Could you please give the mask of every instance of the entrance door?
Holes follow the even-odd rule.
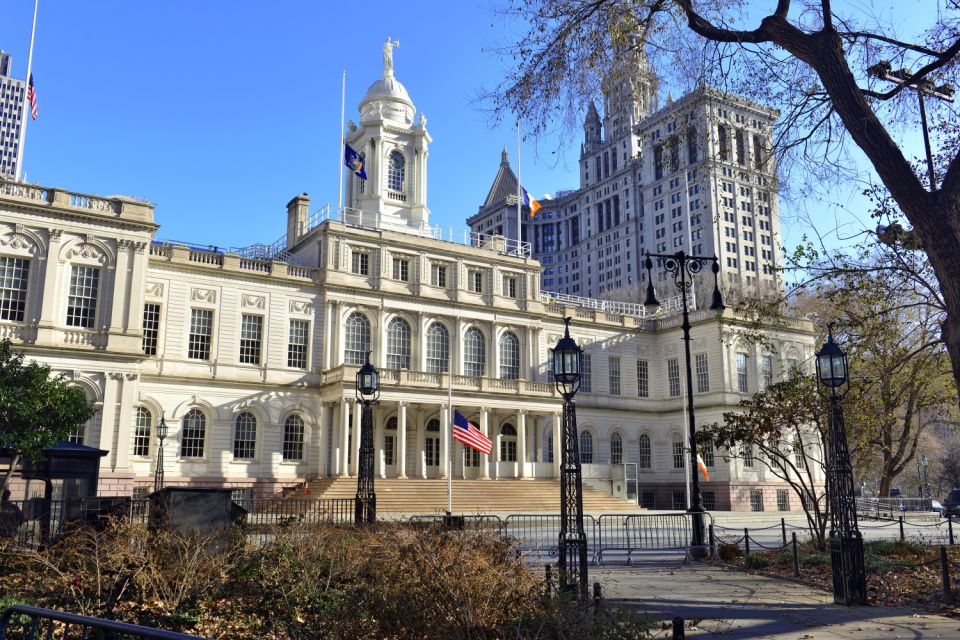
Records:
[[[431,419],[426,426],[426,433],[424,447],[426,472],[427,478],[436,478],[440,477],[440,439],[439,435],[440,431],[440,422],[436,419]]]

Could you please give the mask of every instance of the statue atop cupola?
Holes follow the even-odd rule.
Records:
[[[401,122],[408,125],[412,123],[415,108],[404,86],[394,77],[393,49],[399,47],[399,40],[392,40],[388,37],[383,46],[383,72],[380,78],[371,85],[360,104],[361,122],[365,122],[377,120],[386,120],[394,122]]]

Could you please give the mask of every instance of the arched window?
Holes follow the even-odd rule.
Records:
[[[370,349],[370,324],[368,319],[361,313],[354,312],[346,319],[345,327],[344,363],[350,365],[361,365],[365,363],[367,353]]]
[[[182,420],[181,435],[181,443],[180,456],[183,458],[203,458],[205,450],[205,415],[198,409],[194,408],[187,413]]]
[[[445,326],[438,322],[434,322],[427,331],[426,360],[427,371],[431,373],[449,373],[449,334]]]
[[[387,368],[396,369],[410,369],[411,338],[411,330],[409,324],[401,318],[395,318],[388,324],[387,347]]]
[[[389,159],[388,176],[388,190],[402,193],[404,191],[405,177],[405,158],[401,152],[395,150],[390,153]]]
[[[299,416],[294,414],[287,417],[284,423],[283,445],[282,452],[283,460],[294,461],[298,461],[303,459],[304,438],[305,428],[303,419]]]
[[[591,433],[587,431],[582,431],[580,434],[580,460],[582,464],[593,464],[593,437]]]
[[[682,437],[679,433],[674,433],[672,437],[672,463],[674,469],[683,469],[685,465],[685,449]]]
[[[611,437],[611,464],[622,464],[623,456],[622,436],[618,433],[614,433]]]
[[[468,376],[483,376],[485,371],[485,363],[486,359],[485,348],[485,339],[483,334],[477,327],[471,327],[466,332],[464,336],[464,374]]]
[[[235,427],[233,453],[235,460],[249,460],[254,458],[255,450],[257,422],[255,416],[248,412],[243,412],[238,415],[235,421]]]
[[[440,421],[437,419],[432,419],[427,423],[426,430],[427,434],[425,438],[425,465],[434,467],[439,466],[439,454],[440,440],[437,434],[440,430]]]
[[[517,433],[516,428],[510,423],[502,425],[500,433],[500,461],[505,462],[517,462]]]
[[[806,468],[806,459],[803,442],[799,437],[793,443],[794,463],[797,468],[798,469],[802,470]]]
[[[641,434],[639,440],[638,453],[639,451],[638,466],[642,469],[650,469],[652,466],[652,451],[650,437],[646,434]]]
[[[511,332],[506,332],[501,336],[499,345],[500,365],[500,379],[514,380],[519,378],[520,360],[520,350],[518,338]]]
[[[152,416],[151,412],[143,406],[137,407],[134,437],[134,448],[133,455],[146,457],[150,455],[150,444],[151,436]]]

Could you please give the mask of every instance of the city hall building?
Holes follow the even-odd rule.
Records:
[[[125,495],[151,489],[157,462],[156,428],[162,418],[170,429],[164,447],[166,484],[231,487],[265,497],[312,483],[319,498],[337,477],[348,482],[357,472],[361,405],[356,402],[355,375],[368,354],[381,373],[381,395],[374,417],[378,490],[392,479],[422,480],[446,478],[448,465],[455,478],[476,483],[550,481],[559,478],[561,401],[550,374],[550,351],[562,334],[564,317],[571,317],[571,334],[585,350],[584,377],[576,400],[584,478],[592,488],[619,495],[623,478],[637,477],[635,500],[648,507],[683,509],[686,455],[682,333],[676,308],[648,316],[639,305],[556,295],[542,289],[543,269],[526,244],[499,234],[472,233],[464,244],[436,238],[426,200],[429,132],[402,84],[394,77],[391,50],[385,48],[384,71],[359,104],[359,124],[350,123],[347,142],[364,156],[368,180],[349,177],[344,211],[312,210],[307,194],[294,196],[286,206],[286,233],[278,242],[234,251],[160,241],[152,204],[132,198],[95,196],[0,179],[0,336],[82,388],[98,411],[71,434],[71,441],[103,449],[99,493]],[[747,330],[731,312],[692,311],[693,382],[698,425],[721,420],[723,412],[812,358],[813,336],[807,321],[790,322],[769,331],[762,343],[746,338]],[[703,451],[711,479],[702,483],[706,507],[719,509],[799,508],[797,498],[752,457],[726,459],[722,451]],[[448,444],[448,392],[456,408],[495,442],[490,457]]]

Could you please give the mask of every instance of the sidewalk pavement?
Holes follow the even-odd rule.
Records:
[[[833,605],[832,594],[792,581],[771,578],[709,565],[693,564],[682,565],[682,558],[666,561],[661,558],[653,561],[642,560],[631,566],[591,567],[589,580],[601,582],[604,600],[608,605],[633,608],[647,613],[655,623],[666,622],[668,627],[654,637],[671,637],[669,622],[676,616],[683,617],[686,623],[686,638],[705,638],[809,640],[924,638],[960,639],[960,620],[894,607],[845,607]]]

